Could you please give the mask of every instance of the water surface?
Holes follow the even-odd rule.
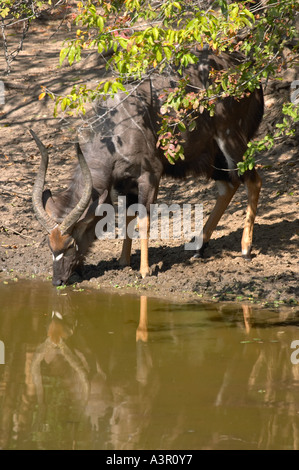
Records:
[[[297,352],[290,347],[292,342],[299,339],[299,320],[295,310],[281,312],[260,310],[243,305],[207,304],[178,305],[150,298],[115,294],[92,290],[76,291],[71,287],[63,290],[54,289],[50,283],[14,281],[0,285],[0,339],[5,349],[4,364],[0,364],[0,448],[5,449],[85,449],[132,450],[263,449],[299,449],[299,365],[291,363],[291,354]]]

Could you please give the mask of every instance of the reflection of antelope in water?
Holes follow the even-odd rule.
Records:
[[[187,420],[186,409],[190,407],[189,398],[195,399],[193,405],[203,408],[210,404],[209,416],[220,418],[218,432],[206,433],[202,440],[207,448],[214,448],[222,444],[224,437],[232,437],[227,434],[228,425],[221,429],[221,416],[239,406],[244,411],[255,411],[260,421],[256,430],[256,445],[260,448],[273,447],[288,434],[291,446],[298,449],[298,396],[298,367],[291,365],[289,348],[292,337],[287,333],[278,335],[279,343],[247,344],[234,344],[239,332],[243,330],[243,339],[263,338],[263,328],[268,326],[269,322],[263,322],[259,312],[255,315],[250,306],[245,306],[246,329],[241,311],[228,305],[227,309],[217,310],[226,324],[227,340],[224,344],[221,328],[218,354],[226,353],[222,357],[222,365],[211,372],[215,385],[213,395],[204,393],[204,402],[199,388],[191,389],[194,384],[193,367],[187,375],[185,401],[174,408],[170,427],[168,418],[163,429],[163,444],[166,449],[174,448],[189,425]],[[59,335],[53,336],[53,330],[59,331],[64,323],[67,327],[61,346],[65,343],[73,353],[88,365],[85,377],[89,386],[89,398],[81,407],[80,423],[87,424],[85,428],[89,432],[98,430],[97,434],[90,435],[91,441],[93,437],[105,436],[104,449],[138,448],[144,436],[161,436],[157,431],[157,425],[163,425],[163,417],[157,413],[157,403],[161,403],[160,398],[167,400],[174,389],[173,383],[165,383],[163,374],[168,367],[168,358],[161,356],[161,364],[155,369],[155,348],[151,350],[152,343],[137,342],[137,366],[141,368],[136,376],[134,333],[130,314],[125,329],[117,330],[121,338],[125,337],[130,340],[118,347],[114,356],[112,346],[116,335],[109,335],[109,349],[103,343],[103,328],[100,335],[94,330],[95,343],[88,338],[88,343],[83,347],[79,340],[79,334],[86,332],[85,316],[74,314],[75,318],[84,320],[78,324],[66,313],[75,311],[68,304],[66,309],[53,305],[53,298],[47,307],[63,314],[63,321],[59,324],[59,314],[55,313],[51,320],[50,337],[58,339]],[[30,342],[20,364],[19,350],[13,358],[8,350],[4,379],[0,375],[0,398],[4,397],[0,417],[0,447],[8,447],[25,438],[27,442],[33,426],[38,426],[38,444],[49,437],[52,423],[43,419],[48,409],[53,414],[52,406],[65,416],[64,410],[57,401],[57,389],[60,397],[64,386],[73,389],[78,376],[77,372],[70,373],[70,367],[54,345],[46,357],[56,382],[49,382],[44,359],[39,364],[39,373],[46,393],[41,395],[43,402],[47,401],[48,408],[36,404],[36,394],[31,371],[32,356],[36,362],[36,344]],[[298,326],[295,311],[290,318],[281,317],[278,312],[272,312],[273,334],[279,333],[286,324]],[[21,344],[20,336],[13,336],[21,325],[11,316],[5,320],[10,326],[15,343],[4,340],[14,348],[13,344]],[[200,343],[197,351],[203,352],[202,361],[198,361],[198,376],[205,377],[205,352],[211,352],[210,337],[206,351]],[[184,359],[175,370],[178,375],[188,369],[190,362],[184,353]],[[71,380],[63,382],[58,390],[55,372],[59,372],[61,378],[66,369]],[[69,448],[69,438],[76,439],[77,433],[71,434],[63,429],[64,448]],[[15,370],[24,372],[25,388],[12,376]],[[146,310],[141,306],[142,313],[138,330],[146,330]],[[155,321],[154,315],[149,333],[160,339],[160,330],[153,328]],[[36,315],[31,318],[36,332],[36,321],[44,326],[44,318]],[[124,363],[116,364],[122,354],[126,356],[126,371],[120,374]],[[152,369],[148,362],[142,363],[147,348],[149,359],[153,358],[154,364]],[[173,349],[177,359],[182,355],[179,341]],[[76,407],[77,392],[67,405]],[[211,336],[209,327],[205,332],[201,331],[200,337]],[[104,372],[97,375],[96,362],[100,364]],[[201,388],[211,387],[208,381],[202,381]],[[70,420],[70,424],[76,432],[76,422]],[[49,388],[54,401],[49,401]],[[242,369],[241,382],[236,383]],[[98,358],[101,352],[107,361]],[[61,296],[61,300],[67,300],[68,296]],[[254,348],[255,354],[247,355]],[[169,332],[176,334],[171,326]],[[265,414],[261,413],[260,407],[264,408]],[[89,443],[89,434],[84,442]],[[240,352],[244,353],[244,364]],[[26,302],[31,307],[30,298]],[[102,348],[97,348],[97,344],[102,344]],[[7,304],[15,300],[10,298]],[[191,358],[194,359],[194,347]],[[79,392],[84,388],[80,384]],[[124,335],[129,330],[130,336]],[[133,362],[128,362],[130,356]]]
[[[137,392],[126,384],[121,383],[108,384],[106,375],[103,371],[96,357],[92,355],[86,343],[86,349],[79,349],[75,340],[70,345],[70,340],[80,333],[76,320],[70,315],[62,315],[57,311],[53,311],[51,321],[49,325],[46,339],[37,349],[32,361],[31,371],[33,383],[35,384],[38,401],[42,411],[44,410],[45,401],[41,367],[43,362],[53,367],[53,374],[62,368],[59,373],[63,376],[63,382],[70,392],[74,403],[78,405],[79,412],[89,419],[93,429],[98,431],[100,419],[110,413],[110,444],[116,449],[124,448],[125,436],[129,433],[133,436],[129,445],[136,444],[140,434],[146,423],[145,417],[151,407],[151,395],[153,388],[149,386],[150,394],[145,390],[152,367],[152,362],[150,352],[147,346],[147,299],[144,295],[140,300],[140,311],[139,322],[136,333],[136,380],[138,384]],[[43,413],[40,419],[44,420]],[[141,410],[142,419],[139,418]]]
[[[85,403],[88,398],[90,387],[88,380],[86,363],[82,355],[77,351],[72,349],[68,346],[66,341],[74,332],[75,324],[71,326],[64,322],[61,314],[57,311],[52,311],[52,319],[48,328],[47,338],[37,349],[32,364],[32,374],[36,388],[37,396],[39,403],[42,403],[44,398],[42,380],[40,368],[42,360],[49,364],[59,357],[65,360],[76,375],[76,385],[75,389],[80,399]]]

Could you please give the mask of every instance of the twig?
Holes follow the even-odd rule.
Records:
[[[2,224],[1,227],[2,229],[10,231],[15,234],[20,236],[26,239],[30,239],[31,240],[35,243],[37,243],[35,239],[32,237],[25,235],[23,235],[23,234],[19,232],[14,229]]]
[[[6,39],[5,26],[4,20],[5,19],[1,18],[1,27],[3,42],[4,54],[7,66],[7,67],[6,71],[8,75],[10,72],[10,64],[8,50],[7,37]]]
[[[30,193],[26,193],[15,190],[11,190],[4,188],[5,189],[0,189],[0,193],[4,194],[5,193],[10,195],[14,195],[18,197],[24,198],[31,197],[31,195]]]
[[[25,21],[23,24],[22,36],[16,49],[13,51],[9,53],[8,50],[8,45],[5,28],[6,28],[3,17],[2,19],[1,17],[1,30],[3,39],[4,53],[5,58],[7,66],[6,73],[9,74],[11,70],[11,64],[19,53],[23,48],[23,44],[29,29],[30,21],[26,18],[27,24]]]

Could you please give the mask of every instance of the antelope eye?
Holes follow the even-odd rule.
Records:
[[[66,256],[69,256],[74,254],[74,250],[78,251],[78,247],[76,243],[75,244],[75,240],[67,249],[65,253]]]

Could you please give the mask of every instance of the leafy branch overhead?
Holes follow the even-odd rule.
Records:
[[[213,115],[213,109],[216,99],[232,95],[239,99],[260,85],[261,80],[277,76],[283,67],[288,67],[282,52],[286,44],[290,43],[296,34],[295,21],[297,1],[228,2],[224,0],[193,2],[189,0],[155,2],[134,0],[114,1],[86,1],[78,2],[78,12],[75,20],[78,27],[75,38],[68,42],[60,52],[60,64],[67,60],[70,65],[81,60],[81,50],[97,50],[99,54],[109,54],[106,67],[110,72],[110,80],[100,81],[95,89],[89,89],[85,86],[75,87],[68,96],[56,98],[56,114],[59,104],[63,111],[85,113],[85,103],[101,96],[113,95],[119,90],[124,90],[128,79],[142,80],[155,72],[162,73],[167,64],[173,64],[181,74],[187,66],[198,61],[193,51],[197,47],[201,48],[206,44],[218,54],[224,51],[232,53],[236,52],[244,54],[244,60],[231,71],[210,71],[211,83],[207,89],[187,93],[188,78],[184,75],[175,88],[166,92],[161,110],[161,123],[158,144],[164,151],[166,157],[173,163],[179,158],[183,158],[182,133],[187,130],[192,131],[196,125],[196,114],[206,111]],[[239,172],[243,172],[253,167],[255,151],[267,148],[274,139],[267,135],[263,142],[250,144],[244,160],[239,166]],[[291,122],[298,120],[298,108],[293,107],[292,116],[282,122],[288,130]]]
[[[41,99],[46,91],[55,101],[54,115],[63,112],[71,115],[75,113],[85,114],[86,104],[100,98],[112,97],[119,91],[125,92],[128,81],[136,80],[140,82],[154,73],[162,73],[170,64],[180,72],[181,78],[173,89],[165,90],[164,101],[160,111],[160,131],[157,145],[162,148],[169,161],[173,163],[179,158],[183,158],[183,132],[192,132],[196,125],[196,116],[204,111],[213,115],[216,100],[230,96],[241,98],[270,78],[277,78],[282,70],[294,64],[282,54],[286,45],[292,45],[292,60],[296,59],[297,48],[296,39],[296,17],[298,6],[298,0],[269,0],[232,2],[224,0],[175,1],[169,0],[153,1],[131,0],[101,1],[83,0],[78,2],[74,20],[77,28],[73,38],[66,41],[60,53],[60,64],[67,62],[70,66],[80,61],[84,52],[94,51],[105,57],[109,79],[99,81],[93,89],[85,85],[75,85],[67,96],[55,96],[44,88]],[[209,84],[206,89],[188,91],[188,75],[182,72],[190,65],[198,61],[194,51],[206,45],[217,54],[225,52],[242,54],[243,60],[231,70],[222,71],[211,70]],[[238,166],[241,173],[253,167],[255,152],[271,147],[277,137],[288,131],[298,120],[298,105],[290,103],[281,110],[285,116],[273,136],[266,136],[263,141],[250,143],[243,162]],[[6,0],[11,5],[15,0]]]

